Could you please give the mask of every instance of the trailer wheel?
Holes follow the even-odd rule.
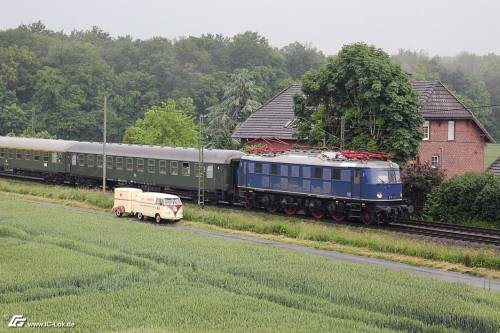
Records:
[[[137,215],[137,219],[141,221],[144,220],[144,215],[142,213],[138,212]]]
[[[160,224],[162,220],[160,215],[158,214],[156,214],[155,217],[155,222],[158,224]]]

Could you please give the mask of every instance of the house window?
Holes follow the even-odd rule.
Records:
[[[118,170],[122,170],[123,168],[123,158],[121,157],[116,157],[116,169]]]
[[[106,168],[109,169],[113,169],[113,157],[111,156],[106,156]]]
[[[137,159],[137,171],[140,172],[144,172],[144,159]]]
[[[78,161],[78,165],[80,166],[84,166],[85,164],[85,155],[83,154],[78,154],[78,158],[77,156]]]
[[[126,169],[129,171],[133,171],[133,159],[131,158],[126,158]]]
[[[178,163],[177,161],[173,161],[171,162],[170,163],[170,174],[173,175],[178,175]]]
[[[433,155],[431,158],[431,163],[432,167],[438,167],[439,165],[439,156],[437,155]]]
[[[156,166],[155,160],[151,159],[149,159],[148,162],[148,172],[151,173],[155,173],[155,164]]]
[[[97,158],[97,166],[98,168],[102,168],[103,164],[103,157],[102,155],[98,155]]]
[[[87,158],[87,163],[88,167],[94,167],[94,155],[88,155]]]
[[[262,173],[262,164],[260,163],[255,163],[255,173]]]
[[[429,140],[430,134],[430,125],[429,121],[424,121],[423,128],[423,140]]]
[[[182,165],[182,176],[190,176],[190,164],[187,162],[183,162]]]
[[[166,174],[166,161],[162,160],[160,160],[159,163],[159,173],[162,174]]]
[[[455,122],[453,121],[448,121],[448,140],[451,141],[455,139]]]

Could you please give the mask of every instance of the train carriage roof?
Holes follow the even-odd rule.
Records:
[[[65,152],[70,147],[76,143],[76,141],[59,140],[49,139],[26,138],[18,137],[14,137],[0,136],[0,147],[7,148],[29,149],[33,150],[50,151],[54,151]]]
[[[328,167],[357,168],[400,168],[397,164],[391,161],[367,159],[368,160],[352,159],[345,159],[333,160],[322,158],[321,153],[311,154],[288,152],[289,153],[280,154],[275,156],[257,155],[248,155],[241,158],[243,160],[247,160],[256,162],[269,163],[295,164],[300,165],[308,165]]]
[[[173,160],[195,162],[199,161],[199,150],[196,148],[189,148],[167,147],[128,144],[121,144],[111,143],[106,145],[106,154],[115,156],[134,157]],[[204,149],[204,163],[229,164],[231,160],[241,158],[245,153],[233,150],[226,150]],[[102,143],[84,142],[77,142],[68,149],[69,152],[92,154],[102,154]]]

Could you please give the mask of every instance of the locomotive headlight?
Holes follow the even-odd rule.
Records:
[[[376,195],[377,198],[380,199],[384,196],[383,195],[381,192],[378,192]]]
[[[400,195],[401,199],[403,197],[402,193],[401,191]]]

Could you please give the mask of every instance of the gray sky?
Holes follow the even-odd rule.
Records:
[[[407,1],[403,0],[304,0],[300,1],[294,0],[197,0],[82,0],[78,1],[64,0],[0,0],[0,29],[13,28],[22,23],[29,23],[40,20],[53,30],[89,29],[94,24],[115,36],[128,34],[137,38],[160,36],[171,38],[193,35],[198,36],[203,33],[221,33],[229,36],[248,30],[256,31],[268,38],[271,45],[280,47],[294,41],[309,42],[327,54],[336,53],[344,43],[364,41],[382,48],[391,53],[396,53],[399,48],[425,51],[432,55],[452,55],[465,51],[479,54],[500,53],[500,1],[494,0],[432,0]]]

